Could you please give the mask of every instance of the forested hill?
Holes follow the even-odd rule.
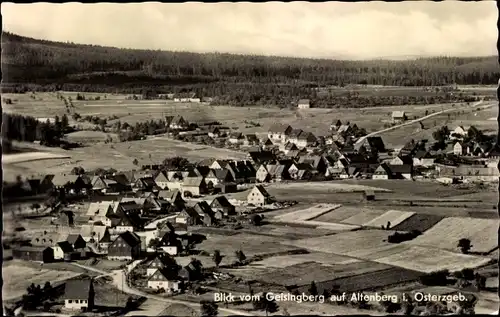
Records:
[[[106,87],[119,88],[123,90],[151,86],[161,90],[170,90],[174,87],[186,86],[209,87],[215,92],[220,84],[282,85],[298,87],[356,84],[390,85],[401,86],[430,86],[455,84],[496,84],[500,75],[500,71],[496,57],[475,57],[467,58],[445,57],[426,58],[404,61],[374,60],[370,61],[351,61],[225,54],[221,53],[198,53],[125,49],[39,40],[3,32],[2,41],[2,64],[3,80],[5,84],[35,84],[39,86],[74,86],[81,90],[91,90]]]

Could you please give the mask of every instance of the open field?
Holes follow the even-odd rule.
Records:
[[[3,285],[3,300],[8,300],[16,298],[25,294],[28,286],[32,283],[44,285],[46,281],[53,283],[77,276],[81,273],[71,272],[73,271],[53,270],[45,269],[41,264],[39,270],[29,266],[23,265],[23,261],[14,260],[4,264],[2,267]]]
[[[379,210],[367,210],[365,211],[359,212],[354,215],[346,219],[342,220],[343,223],[353,224],[358,225],[362,225],[375,219],[384,214],[384,212]],[[359,211],[359,208],[357,208],[358,210]]]
[[[457,271],[466,268],[474,268],[486,264],[491,261],[491,259],[477,256],[467,255],[452,252],[443,250],[436,250],[435,248],[431,248],[412,246],[412,247],[399,253],[376,259],[377,262],[388,264],[412,270],[429,273],[430,272],[445,269],[452,271]]]
[[[369,132],[382,129],[385,122],[390,121],[390,115],[392,111],[401,110],[406,112],[410,118],[414,116],[424,116],[426,111],[430,112],[450,108],[452,104],[410,105],[356,109],[345,108],[335,109],[325,109],[315,108],[299,111],[295,109],[280,109],[276,107],[240,107],[214,106],[192,103],[188,104],[176,103],[164,100],[125,100],[126,96],[107,94],[100,94],[82,93],[86,96],[100,97],[101,101],[89,100],[80,101],[76,100],[76,93],[60,92],[64,97],[72,97],[75,110],[83,116],[88,115],[100,115],[104,117],[114,115],[118,116],[120,121],[132,124],[142,121],[156,119],[168,115],[181,115],[194,122],[216,120],[231,127],[238,126],[242,132],[264,132],[275,122],[285,123],[318,134],[326,134],[332,121],[339,119],[355,123]],[[65,114],[65,107],[63,101],[57,99],[56,93],[37,93],[34,101],[29,94],[5,94],[5,97],[13,100],[13,104],[4,106],[6,112],[22,114],[45,118]],[[372,88],[366,89],[356,89],[356,92],[372,95],[397,95],[406,94],[409,90],[419,95],[429,93],[418,89],[410,89],[403,87],[399,87],[389,90]],[[245,121],[259,122],[260,126],[254,127],[245,123]],[[343,94],[349,90],[340,89],[339,93]]]
[[[21,175],[37,174],[41,171],[54,174],[70,172],[73,167],[80,166],[86,170],[90,170],[100,168],[114,168],[118,170],[129,170],[137,168],[133,163],[134,158],[139,161],[139,165],[146,164],[158,163],[162,161],[167,157],[176,156],[182,156],[195,161],[199,161],[208,158],[231,159],[241,159],[246,157],[246,153],[211,147],[173,140],[163,137],[156,137],[145,140],[108,144],[101,143],[86,147],[78,148],[67,151],[57,148],[43,148],[43,150],[52,153],[54,160],[34,161],[27,163],[22,162],[14,164],[14,159],[10,159],[12,164],[9,164],[4,161],[4,179],[15,179],[15,175],[22,173]],[[22,157],[37,157],[38,154],[22,153]],[[71,157],[71,160],[65,159],[55,159],[55,155]],[[41,146],[31,145],[26,145],[39,150]]]
[[[361,230],[359,231],[339,233],[331,236],[317,237],[291,241],[286,241],[281,243],[297,246],[296,247],[315,251],[348,256],[359,251],[367,249],[374,249],[381,246],[392,245],[383,241],[393,232],[389,230]]]
[[[390,227],[386,229],[392,228],[410,217],[415,213],[411,212],[406,212],[395,210],[390,210],[376,218],[363,224],[363,226],[379,228],[383,226],[386,227],[390,222]]]
[[[343,220],[348,218],[359,213],[360,213],[360,207],[345,206],[341,206],[341,207],[335,209],[327,213],[321,215],[312,219],[313,220],[321,222],[330,222],[335,223],[342,222]],[[355,224],[357,223],[353,223],[351,224]]]
[[[103,142],[110,138],[114,142],[119,142],[118,135],[113,133],[107,133],[100,131],[87,131],[78,131],[70,133],[65,135],[65,139],[71,142],[84,143],[90,143]]]
[[[319,204],[312,207],[305,209],[291,212],[283,215],[277,216],[274,219],[278,221],[288,222],[299,221],[304,221],[313,219],[321,215],[336,209],[340,207],[340,205],[325,204],[323,205]]]
[[[392,227],[393,230],[400,231],[406,231],[419,230],[420,232],[424,232],[432,227],[436,224],[443,219],[443,217],[430,214],[420,214],[416,213],[402,222],[397,225]]]
[[[257,279],[263,282],[278,285],[289,286],[296,285],[294,286],[309,285],[312,281],[319,282],[328,281],[339,278],[358,275],[389,269],[391,266],[379,263],[362,261],[352,263],[327,266],[322,265],[318,263],[303,263],[297,264],[283,268],[273,270],[268,273],[258,276]]]
[[[216,250],[219,250],[224,257],[222,264],[231,264],[235,259],[235,252],[241,249],[248,258],[252,256],[259,255],[272,254],[282,252],[286,252],[301,249],[288,245],[280,244],[284,239],[259,235],[253,235],[245,233],[240,233],[229,237],[222,235],[207,235],[207,239],[200,244],[197,245],[196,249],[205,251],[211,254]]]
[[[318,252],[314,252],[306,254],[301,254],[278,256],[267,258],[263,260],[256,262],[252,263],[252,266],[261,266],[269,268],[282,268],[294,265],[303,263],[314,262],[322,264],[326,266],[346,264],[362,261],[357,259],[325,253]]]
[[[459,252],[457,247],[458,241],[463,238],[467,238],[471,240],[472,245],[471,252],[490,252],[498,247],[498,232],[499,224],[498,219],[485,219],[454,217],[450,217],[442,220],[433,227],[425,232],[424,234],[409,242],[416,245],[429,246],[441,249],[447,249]]]

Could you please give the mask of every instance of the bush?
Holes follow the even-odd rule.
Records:
[[[424,285],[429,286],[446,286],[448,283],[448,277],[450,274],[448,270],[440,270],[423,275],[419,278],[420,282]]]

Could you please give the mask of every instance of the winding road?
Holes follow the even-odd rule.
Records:
[[[131,295],[142,296],[154,300],[171,304],[180,304],[192,307],[197,310],[200,308],[200,304],[187,301],[168,298],[151,294],[145,293],[137,289],[133,288],[128,285],[126,280],[127,276],[125,271],[129,272],[142,261],[135,261],[125,269],[112,271],[111,273],[91,267],[84,265],[76,263],[72,263],[72,264],[81,268],[101,274],[99,277],[108,276],[112,277],[113,281],[113,285],[119,290]],[[231,309],[219,307],[218,310],[225,313],[232,315],[247,316],[253,316],[250,312]]]
[[[483,99],[473,104],[463,107],[453,108],[447,109],[430,114],[426,116],[415,119],[407,122],[384,129],[370,133],[360,138],[355,142],[355,146],[362,144],[366,138],[370,137],[386,132],[390,131],[409,125],[414,124],[419,122],[444,113],[460,110],[462,110],[465,108],[473,108],[479,106],[483,101]],[[492,107],[492,105],[487,105],[482,107],[483,110],[487,108]]]

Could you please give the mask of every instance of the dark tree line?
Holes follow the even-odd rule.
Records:
[[[2,118],[3,123],[2,132],[2,137],[7,140],[13,140],[31,142],[36,141],[40,141],[40,144],[51,146],[60,144],[62,136],[72,130],[68,123],[68,117],[64,114],[60,119],[57,115],[53,123],[48,119],[44,122],[42,122],[33,117],[14,114],[3,113]]]
[[[371,61],[352,61],[247,55],[212,53],[201,54],[197,53],[148,50],[138,50],[46,41],[29,38],[6,32],[2,36],[3,62],[10,64],[4,75],[5,82],[40,83],[48,82],[88,84],[99,82],[106,84],[110,78],[121,84],[131,84],[142,81],[155,82],[167,85],[182,85],[226,81],[234,83],[242,83],[249,82],[267,84],[288,85],[298,82],[306,86],[312,84],[322,86],[328,85],[367,84],[405,86],[436,86],[454,83],[461,84],[496,84],[500,73],[495,56],[470,58],[446,57],[424,58],[408,61],[375,60]],[[37,78],[33,79],[33,73],[37,73]]]

